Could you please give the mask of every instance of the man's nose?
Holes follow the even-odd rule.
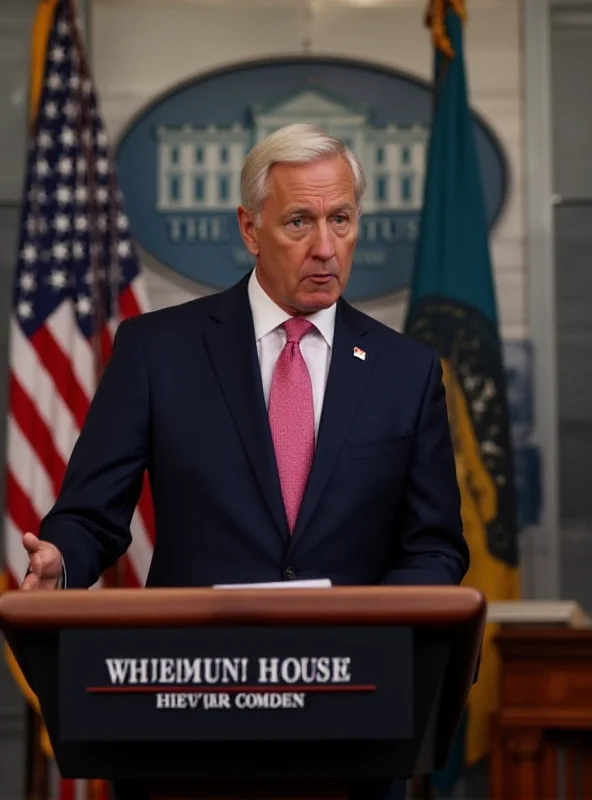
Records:
[[[313,257],[326,261],[332,259],[335,255],[335,249],[332,235],[329,227],[325,221],[321,220],[315,228],[315,231],[312,252]]]

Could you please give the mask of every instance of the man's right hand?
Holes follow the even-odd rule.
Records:
[[[30,572],[26,576],[20,589],[27,590],[33,590],[37,589],[46,590],[56,589],[62,573],[62,556],[60,550],[51,543],[40,540],[33,533],[25,533],[22,540],[29,557]]]

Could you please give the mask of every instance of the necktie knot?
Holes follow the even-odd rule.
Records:
[[[288,343],[300,343],[303,337],[307,334],[314,328],[314,324],[304,317],[297,316],[289,318],[282,326],[286,332]]]

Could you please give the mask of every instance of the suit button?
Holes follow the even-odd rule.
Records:
[[[284,579],[287,580],[293,580],[297,578],[297,573],[295,569],[291,566],[288,566],[284,572]]]

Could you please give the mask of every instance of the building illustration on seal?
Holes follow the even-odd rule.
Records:
[[[382,127],[372,126],[367,114],[339,101],[316,89],[305,89],[268,108],[251,108],[249,124],[236,123],[225,128],[212,124],[206,127],[157,127],[157,210],[161,212],[185,211],[233,212],[240,201],[240,171],[246,155],[253,146],[284,125],[306,121],[318,125],[351,147],[362,163],[367,179],[367,187],[363,202],[364,212],[371,213],[386,211],[420,211],[422,202],[429,128],[417,124],[405,128],[392,123]]]

